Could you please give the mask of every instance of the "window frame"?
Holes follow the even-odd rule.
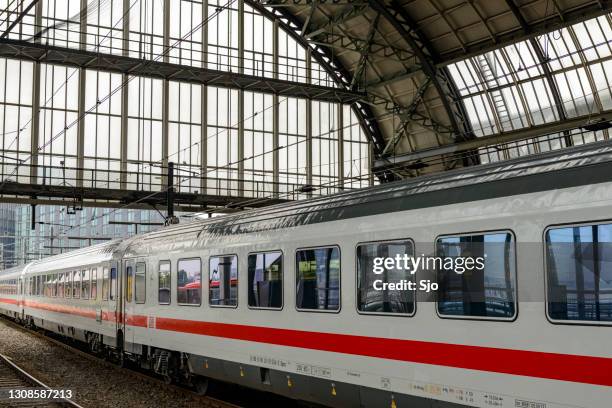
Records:
[[[182,258],[177,259],[176,264],[176,275],[177,283],[176,287],[177,305],[182,306],[201,307],[203,303],[203,293],[202,276],[203,268],[202,261],[201,257],[188,257]],[[178,293],[179,288],[178,281],[179,275],[178,273],[179,269],[178,265],[180,261],[191,260],[195,260],[196,258],[199,262],[200,266],[200,279],[201,283],[200,292],[201,290],[200,297],[200,301],[198,304],[192,303],[183,303],[179,302],[179,298]],[[172,280],[172,274],[171,277]]]
[[[75,270],[71,273],[73,273],[72,286],[73,289],[72,294],[72,299],[80,299],[81,291],[82,289],[81,272],[80,270]],[[79,282],[78,288],[76,285],[76,281],[74,279],[75,275],[79,277],[78,283]],[[75,294],[77,295],[79,296],[75,296]]]
[[[88,267],[81,270],[81,299],[85,300],[89,300],[90,298],[91,282],[91,276],[90,271],[91,271],[89,267]],[[88,285],[83,285],[86,281]]]
[[[126,264],[125,269],[125,287],[124,300],[125,304],[132,303],[133,301],[134,282],[133,281],[134,268],[133,264]],[[132,275],[131,280],[132,280],[130,283],[130,271]]]
[[[547,253],[546,235],[548,231],[552,229],[572,227],[579,227],[596,225],[607,224],[612,225],[612,219],[602,219],[604,220],[599,220],[580,222],[579,223],[573,222],[556,224],[552,224],[545,227],[542,234],[543,266],[544,292],[545,314],[546,318],[551,324],[560,325],[567,325],[590,326],[598,327],[605,326],[612,326],[612,321],[605,322],[597,321],[571,320],[552,319],[549,315],[548,288],[548,276]]]
[[[172,303],[172,264],[171,260],[158,260],[157,277],[157,305],[171,305]],[[168,303],[160,302],[159,296],[160,290],[160,281],[161,273],[160,268],[162,263],[169,265],[169,292]],[[178,262],[177,265],[178,267]]]
[[[73,292],[72,294],[73,287],[72,289],[73,280],[73,276],[71,271],[67,271],[69,272],[64,272],[65,275],[64,298],[71,299]]]
[[[240,272],[239,257],[237,253],[230,253],[226,254],[222,254],[209,256],[208,260],[207,279],[207,289],[208,306],[214,308],[237,309],[239,305],[240,289]],[[236,274],[237,278],[236,297],[236,305],[212,305],[210,297],[210,262],[212,258],[230,257],[228,256],[236,256]]]
[[[255,251],[247,253],[247,308],[253,310],[267,310],[280,311],[284,309],[285,293],[284,289],[285,285],[285,264],[284,253],[280,248],[275,250],[271,250]],[[249,283],[248,278],[249,273],[248,266],[248,258],[252,255],[274,253],[276,252],[280,253],[281,257],[281,263],[282,267],[281,272],[281,307],[264,307],[250,306],[248,298],[250,281]]]
[[[110,287],[110,268],[107,266],[102,266],[102,300],[104,301],[108,301],[109,299]]]
[[[118,301],[117,296],[122,296],[119,290],[118,285],[118,280],[121,276],[118,276],[121,272],[117,264],[109,266],[109,301]],[[113,268],[115,273],[114,279],[113,277]]]
[[[359,246],[373,244],[394,243],[411,242],[414,254],[413,255],[417,253],[416,248],[416,244],[412,238],[400,238],[398,239],[382,240],[359,242],[355,245],[354,251],[355,255],[355,309],[359,315],[371,315],[375,316],[378,315],[387,316],[410,317],[414,317],[417,311],[417,296],[418,290],[414,290],[413,311],[411,314],[402,313],[380,312],[375,312],[359,311],[359,297],[358,274],[359,274],[358,265],[357,249]],[[414,274],[414,281],[418,283],[417,274]]]
[[[147,275],[146,273],[147,269],[147,265],[145,261],[134,262],[134,287],[133,294],[134,304],[146,304],[147,294],[147,283],[146,285]],[[137,287],[138,289],[137,280],[138,282],[137,276],[139,275],[138,270],[138,265],[140,264],[144,265],[144,273],[140,274],[145,278],[143,279],[144,285],[144,300],[137,300]]]
[[[95,267],[90,268],[90,300],[97,301],[98,299],[98,266],[93,266]],[[94,291],[94,287],[95,289],[95,294]]]
[[[518,260],[516,234],[511,228],[503,228],[499,229],[485,230],[460,233],[452,233],[440,234],[435,237],[434,244],[434,255],[439,256],[437,248],[439,238],[452,237],[461,237],[479,235],[489,235],[507,233],[511,234],[514,253],[514,275],[513,279],[514,289],[514,316],[505,318],[501,317],[473,316],[449,315],[440,314],[439,309],[439,300],[438,291],[436,291],[435,298],[435,309],[437,317],[441,319],[462,320],[505,322],[513,322],[518,318],[519,312],[518,272]],[[436,268],[435,273],[435,282],[438,283],[438,271]]]
[[[296,248],[294,252],[294,297],[295,298],[294,307],[296,311],[301,312],[325,313],[332,314],[339,314],[342,309],[342,251],[339,244],[329,244],[331,245],[326,245],[303,247]],[[338,288],[338,309],[334,310],[324,309],[306,309],[297,307],[297,284],[298,280],[297,253],[300,251],[321,249],[325,249],[328,248],[336,248],[338,249],[340,265],[339,265]]]

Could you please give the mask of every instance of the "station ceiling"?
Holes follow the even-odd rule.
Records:
[[[410,0],[331,1],[315,0],[268,0],[260,3],[308,41],[314,51],[336,71],[337,79],[346,88],[367,93],[368,99],[362,106],[365,125],[373,141],[377,166],[390,168],[401,177],[413,172],[416,159],[444,155],[449,146],[469,145],[471,150],[506,140],[515,140],[552,131],[569,132],[562,125],[576,119],[592,122],[610,121],[612,72],[611,57],[612,20],[610,1],[562,0]],[[443,161],[446,168],[456,165],[457,161]],[[477,153],[467,160],[480,161]]]

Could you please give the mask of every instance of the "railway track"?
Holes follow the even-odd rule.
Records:
[[[122,368],[104,359],[52,337],[38,331],[27,328],[18,324],[11,320],[7,319],[2,316],[2,321],[14,328],[28,333],[89,360],[102,364],[139,380],[155,384],[156,386],[164,388],[176,394],[187,394],[191,396],[194,401],[199,407],[221,408],[241,408],[240,405],[233,404],[210,396],[203,396],[198,394],[190,389],[173,384],[168,384],[162,380],[147,374],[128,368]],[[4,401],[0,400],[0,408],[6,407],[80,407],[76,404],[72,405],[40,405],[40,400],[38,405],[16,405],[12,404],[6,405],[2,405]],[[2,382],[0,373],[0,391],[5,387]]]
[[[0,354],[0,407],[17,407],[55,408],[59,407],[68,408],[83,408],[68,398],[63,398],[51,399],[61,392],[56,392],[46,385],[18,366],[7,356]],[[39,398],[27,398],[37,393]]]

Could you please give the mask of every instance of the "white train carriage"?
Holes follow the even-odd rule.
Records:
[[[21,319],[23,310],[21,304],[22,300],[21,291],[22,280],[21,280],[24,270],[27,269],[27,265],[22,265],[5,270],[0,273],[0,314],[7,316],[14,319]]]
[[[79,250],[48,258],[44,260],[31,263],[23,275],[23,313],[28,323],[38,327],[90,343],[93,350],[99,350],[103,342],[116,348],[117,322],[116,288],[117,272],[117,263],[114,259],[117,249],[121,245],[121,241],[112,241]]]
[[[115,351],[171,379],[204,386],[206,378],[216,378],[296,398],[334,406],[411,407],[448,407],[461,405],[485,407],[610,407],[612,403],[612,168],[612,147],[604,144],[570,150],[387,185],[176,226],[128,239],[68,253],[35,263],[24,269],[23,315],[37,325],[89,342],[94,350]],[[413,255],[451,258],[466,255],[467,251],[478,252],[485,257],[483,273],[456,274],[439,268],[419,270],[416,276],[397,267],[381,277],[382,283],[410,281],[439,284],[437,291],[376,290],[372,269],[375,256]]]

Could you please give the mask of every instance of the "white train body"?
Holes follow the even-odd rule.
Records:
[[[609,223],[612,218],[612,183],[601,171],[612,166],[612,150],[604,146],[595,152],[597,159],[582,166],[589,150],[547,157],[541,163],[522,161],[446,175],[443,183],[457,183],[437,191],[438,177],[412,186],[412,195],[401,197],[403,183],[379,186],[372,189],[167,228],[157,232],[74,251],[7,271],[0,278],[22,280],[14,294],[0,294],[1,312],[92,344],[97,347],[117,348],[136,361],[149,362],[155,371],[171,357],[161,351],[179,353],[182,368],[194,376],[217,378],[297,398],[337,406],[365,406],[386,407],[463,405],[485,407],[612,407],[612,329],[609,322],[552,322],[547,313],[544,233],[549,226]],[[418,293],[413,316],[358,313],[357,307],[356,248],[359,243],[411,239],[417,254],[434,254],[436,240],[441,236],[488,231],[510,231],[516,243],[516,314],[511,319],[451,318],[439,316],[432,294]],[[330,246],[340,248],[340,311],[328,312],[305,311],[296,309],[296,250]],[[263,251],[282,251],[282,309],[251,309],[247,291],[248,255]],[[32,295],[30,277],[58,273],[97,269],[96,300]],[[209,305],[209,258],[220,255],[237,255],[237,307],[216,307]],[[201,265],[201,305],[178,305],[178,261],[198,257]],[[144,303],[126,302],[127,266],[132,267],[134,285],[136,264],[145,265],[146,299]],[[170,304],[160,304],[159,265],[168,260],[171,265]],[[467,201],[455,196],[479,189],[490,189],[489,197]],[[108,268],[108,285],[116,284],[114,299],[103,300],[104,268]],[[568,186],[547,186],[547,177],[553,177]],[[503,178],[488,181],[498,170],[503,170]],[[434,272],[416,278],[437,280]],[[395,206],[400,203],[416,201],[406,209]],[[426,205],[417,202],[422,196],[433,201]],[[110,279],[113,268],[118,272],[116,281]]]

